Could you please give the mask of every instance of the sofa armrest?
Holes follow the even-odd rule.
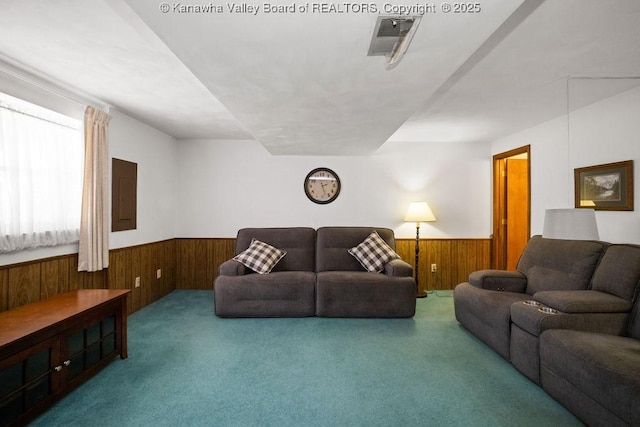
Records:
[[[219,274],[225,276],[241,276],[247,274],[247,268],[241,263],[232,259],[231,259],[222,263],[219,268]]]
[[[603,292],[591,290],[577,290],[573,291],[542,291],[534,294],[533,299],[549,307],[565,313],[629,313],[633,307],[633,303],[617,296]]]
[[[550,329],[566,329],[593,332],[614,335],[624,335],[630,318],[630,313],[598,312],[584,312],[568,313],[557,310],[555,313],[544,313],[540,311],[541,307],[528,305],[523,302],[517,302],[511,305],[510,312],[512,324],[534,336],[540,336],[543,331]],[[542,309],[549,308],[543,305]]]
[[[400,259],[393,259],[385,265],[384,273],[389,276],[398,277],[411,277],[413,274],[413,269],[411,265]]]
[[[469,275],[468,282],[477,288],[520,293],[524,293],[527,285],[527,278],[521,273],[516,271],[498,270],[487,269],[473,272]]]

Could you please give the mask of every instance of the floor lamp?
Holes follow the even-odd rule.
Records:
[[[423,201],[419,201],[415,202],[412,202],[404,219],[405,222],[416,222],[415,264],[414,269],[416,285],[416,297],[421,298],[427,297],[426,291],[419,291],[419,231],[421,222],[428,222],[435,221],[436,219],[427,203]]]

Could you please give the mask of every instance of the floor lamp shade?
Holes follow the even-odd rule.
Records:
[[[412,202],[410,206],[404,219],[405,222],[417,222],[415,223],[435,221],[436,219],[427,203],[423,201],[416,202]]]
[[[599,236],[594,209],[547,209],[545,213],[545,217],[543,229],[543,237],[548,238],[580,240],[599,240]]]

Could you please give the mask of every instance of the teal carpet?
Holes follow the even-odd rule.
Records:
[[[176,291],[129,317],[129,359],[118,359],[33,422],[34,426],[323,426],[577,426],[582,424],[537,386],[520,374],[508,363],[458,325],[454,317],[452,293],[443,290],[418,301],[417,315],[412,319],[340,319],[318,318],[279,319],[219,319],[212,312],[212,291]]]

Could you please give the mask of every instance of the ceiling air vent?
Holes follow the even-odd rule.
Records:
[[[407,49],[413,37],[421,19],[419,16],[395,17],[381,16],[377,19],[369,49],[368,56],[387,56],[387,69],[393,68],[400,61]]]

